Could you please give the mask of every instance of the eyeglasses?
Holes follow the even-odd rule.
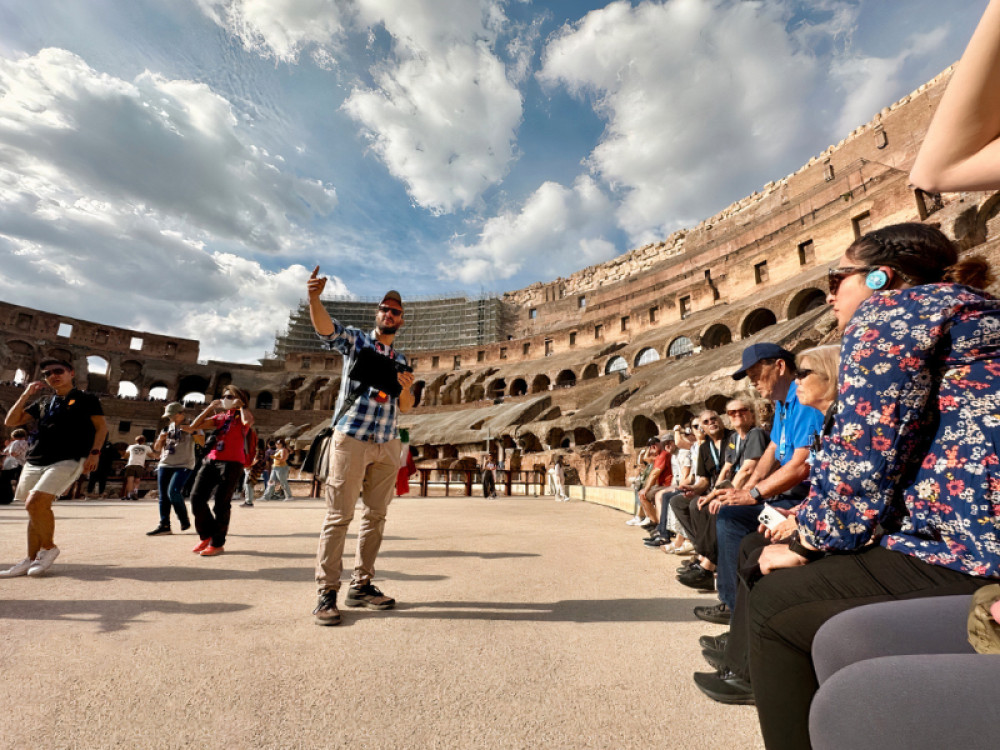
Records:
[[[817,373],[813,369],[799,368],[794,378],[798,380],[803,380],[812,374]]]
[[[68,371],[64,368],[59,367],[55,367],[41,371],[44,378],[50,377],[54,375],[62,375]]]
[[[849,276],[863,273],[867,273],[879,267],[877,266],[845,266],[843,267],[831,268],[828,272],[828,279],[829,291],[831,295],[836,295],[842,282]]]
[[[390,307],[391,306],[380,305],[378,308],[379,311],[384,314],[391,314],[395,317],[399,317],[403,315],[403,311],[401,309]]]
[[[703,420],[702,419],[701,425],[706,426],[713,423],[718,422],[718,417],[710,417],[712,418],[707,418]]]
[[[747,413],[750,411],[748,408],[743,408],[739,409],[726,410],[726,414],[731,417]]]

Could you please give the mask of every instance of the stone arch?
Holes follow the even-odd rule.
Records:
[[[118,398],[129,399],[136,399],[139,395],[139,390],[137,385],[133,382],[129,380],[120,380],[118,386],[116,395]]]
[[[715,411],[720,415],[725,415],[725,410],[727,403],[731,400],[731,397],[720,394],[713,394],[706,399],[705,404],[706,409]]]
[[[808,288],[799,291],[793,296],[788,305],[786,314],[786,318],[790,320],[812,310],[826,305],[827,293],[817,288]]]
[[[596,435],[590,429],[583,427],[578,427],[573,430],[574,445],[579,446],[586,445],[596,442]]]
[[[414,383],[412,390],[414,397],[414,406],[419,406],[423,393],[426,384],[424,380],[419,380]]]
[[[52,348],[47,350],[47,356],[53,358],[59,359],[74,365],[74,357],[71,351],[64,348]]]
[[[561,447],[566,431],[559,427],[552,427],[545,436],[545,442],[549,447],[551,449]]]
[[[676,406],[665,409],[663,413],[664,422],[669,429],[676,425],[682,425],[695,417],[694,411],[684,406]]]
[[[474,383],[466,390],[465,402],[470,403],[485,399],[485,391],[483,385],[478,383]]]
[[[110,363],[108,359],[101,355],[97,354],[92,354],[86,357],[87,365],[87,381],[86,390],[101,393],[107,393],[110,379]],[[204,389],[193,389],[198,390],[203,393]]]
[[[622,357],[617,355],[610,358],[605,365],[605,374],[608,375],[619,372],[627,372],[628,368],[627,361]]]
[[[223,372],[216,375],[214,383],[214,398],[221,398],[224,390],[226,387],[232,384],[232,375],[228,372]]]
[[[777,319],[774,313],[768,308],[757,308],[746,315],[741,325],[741,338],[747,338],[777,323]]]
[[[295,409],[296,393],[302,386],[304,382],[304,378],[300,376],[294,378],[280,391],[279,398],[279,404],[278,408],[282,410],[290,410]]]
[[[646,446],[649,439],[656,436],[659,431],[655,422],[651,419],[642,415],[636,415],[632,421],[632,427],[633,447],[640,448]]]
[[[274,403],[274,395],[269,391],[262,391],[256,396],[255,407],[256,409],[265,410],[272,410]]]
[[[208,379],[204,376],[191,374],[184,376],[179,381],[177,392],[179,400],[183,401],[185,397],[193,393],[197,393],[205,395],[208,389],[209,383]]]
[[[597,378],[600,374],[600,369],[596,363],[591,363],[586,366],[583,372],[582,379],[584,381]]]
[[[526,379],[518,377],[512,381],[509,390],[509,395],[514,396],[520,396],[525,395],[528,391]]]
[[[311,385],[309,394],[305,401],[305,405],[309,408],[316,410],[328,410],[331,408],[330,403],[330,390],[328,387],[330,382],[329,378],[320,377]]]
[[[28,342],[16,339],[7,342],[5,346],[6,354],[0,368],[0,378],[15,380],[16,371],[21,371],[25,380],[31,378],[35,369],[36,356],[34,347]]]
[[[149,397],[153,400],[167,400],[170,396],[170,390],[168,385],[162,381],[156,381],[151,386],[149,390]]]
[[[537,452],[541,452],[543,449],[541,442],[535,434],[531,432],[521,432],[518,437],[518,442],[521,448],[524,453]]]
[[[728,326],[721,323],[715,323],[707,328],[701,335],[701,346],[703,350],[714,349],[728,344],[732,342],[732,334]]]
[[[544,374],[539,374],[533,379],[531,387],[531,393],[537,393],[549,390],[550,384],[550,380],[548,376]]]
[[[448,444],[439,446],[439,458],[446,459],[454,459],[458,458],[458,450],[456,446]]]
[[[503,398],[506,387],[506,380],[503,378],[496,378],[487,386],[487,396],[492,399]]]
[[[576,375],[573,371],[569,369],[561,370],[556,377],[555,385],[558,387],[570,387],[575,385],[577,380]]]
[[[678,336],[672,340],[668,346],[666,353],[668,357],[681,357],[693,355],[694,346],[692,340],[686,336]]]
[[[660,356],[654,347],[645,347],[637,353],[634,359],[634,367],[638,368],[644,365],[659,361]]]

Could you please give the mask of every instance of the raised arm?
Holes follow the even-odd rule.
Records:
[[[1000,0],[991,0],[966,50],[957,66],[933,119],[910,175],[911,184],[923,190],[933,192],[994,189],[1000,184],[1000,84]]]

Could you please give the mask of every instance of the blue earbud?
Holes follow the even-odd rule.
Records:
[[[889,281],[888,275],[885,271],[878,269],[870,272],[867,276],[865,282],[866,286],[870,289],[876,291],[884,289],[888,285]]]

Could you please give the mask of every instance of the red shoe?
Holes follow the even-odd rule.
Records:
[[[216,547],[209,544],[204,550],[200,552],[200,556],[216,556],[222,554],[224,551],[224,546]]]
[[[203,552],[207,548],[211,546],[211,539],[202,539],[192,550],[193,553],[199,554]]]

